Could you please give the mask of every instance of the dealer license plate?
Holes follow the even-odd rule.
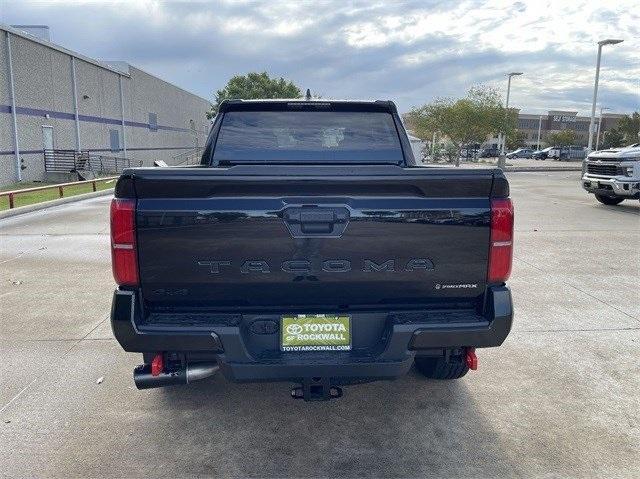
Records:
[[[319,314],[313,315],[307,314],[285,315],[281,318],[281,351],[347,351],[351,349],[351,319],[349,315]]]

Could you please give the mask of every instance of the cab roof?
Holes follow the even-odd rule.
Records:
[[[245,100],[224,100],[219,106],[218,112],[223,113],[230,111],[328,111],[372,111],[393,113],[397,113],[397,108],[394,102],[389,100],[377,100],[373,101],[353,100],[327,100],[317,99],[307,100],[306,99],[267,99]]]

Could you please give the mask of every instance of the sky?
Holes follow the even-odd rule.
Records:
[[[272,1],[44,0],[0,0],[0,24],[48,24],[52,42],[96,59],[124,61],[210,100],[231,76],[259,70],[287,78],[304,90],[309,89],[325,98],[392,99],[402,112],[440,97],[462,97],[470,87],[479,84],[491,85],[506,95],[506,72],[521,71],[525,74],[513,80],[510,105],[530,114],[556,109],[590,113],[598,39],[623,38],[623,44],[603,47],[598,104],[619,113],[640,110],[640,9],[636,0],[608,0],[502,1],[496,0],[450,1]]]

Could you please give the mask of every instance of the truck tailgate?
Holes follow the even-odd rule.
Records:
[[[140,169],[133,174],[137,202],[136,225],[139,269],[143,299],[150,305],[187,305],[229,308],[331,309],[345,307],[471,300],[483,294],[486,282],[490,228],[490,198],[495,176],[491,170],[465,171],[387,166],[325,167],[235,167],[227,169]]]

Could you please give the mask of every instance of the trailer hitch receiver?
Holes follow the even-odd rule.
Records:
[[[305,378],[300,386],[292,388],[291,393],[292,398],[297,399],[302,399],[306,401],[323,401],[341,397],[342,395],[342,388],[330,385],[330,378],[312,377],[314,378]]]

